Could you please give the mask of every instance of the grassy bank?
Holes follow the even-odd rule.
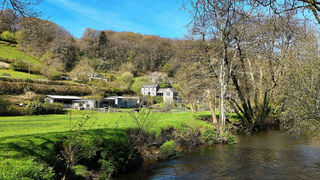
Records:
[[[63,142],[68,135],[69,125],[69,120],[67,115],[43,115],[39,116],[5,117],[0,117],[0,163],[0,179],[16,179],[24,177],[27,177],[35,179],[41,179],[52,178],[53,173],[52,168],[58,162],[56,149],[54,147],[59,142]],[[106,125],[109,132],[107,137],[102,137],[108,139],[115,139],[120,131],[125,131],[128,127],[132,127],[132,121],[127,113],[111,113],[107,114],[93,113],[85,126],[87,129],[93,122],[97,122],[91,127],[94,129],[86,134],[90,137],[98,136],[95,130],[100,129]],[[178,129],[182,129],[181,125],[186,123],[192,126],[197,126],[203,128],[212,128],[212,125],[200,120],[195,119],[198,116],[205,115],[209,115],[209,111],[204,113],[195,115],[191,113],[163,114],[152,128],[148,129],[149,132],[153,131],[159,134],[161,130],[172,126]],[[81,114],[74,113],[71,120],[75,121],[82,118]],[[117,130],[112,128],[116,126],[120,127]]]
[[[11,74],[9,75],[13,78],[20,78],[24,79],[29,78],[29,74],[24,72],[15,71],[11,69],[0,69],[0,77],[8,77],[6,76],[1,75],[4,73],[9,74]],[[30,79],[47,79],[42,75],[40,75],[30,74]]]
[[[3,41],[0,41],[0,57],[5,58],[17,60],[15,59],[22,59],[26,61],[26,62],[30,62],[32,64],[41,65],[41,63],[37,60],[36,59],[31,57],[28,55],[26,55],[22,52],[16,47],[14,47],[8,46],[8,43]]]

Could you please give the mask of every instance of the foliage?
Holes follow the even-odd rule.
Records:
[[[77,178],[81,177],[87,179],[89,178],[89,173],[86,167],[82,165],[77,165],[72,167],[71,166],[71,171],[73,171],[74,172],[76,177],[69,177],[72,178]]]
[[[206,142],[210,145],[214,144],[216,140],[216,135],[217,137],[216,132],[216,130],[214,129],[208,129],[206,130],[205,130],[201,132],[202,136],[202,137],[204,140]]]
[[[49,77],[47,77],[51,80],[61,80],[61,75],[55,68],[51,68],[50,70]]]
[[[26,61],[24,61],[21,59],[17,59],[15,62],[10,64],[11,68],[15,70],[22,71],[27,71],[29,67]]]
[[[69,114],[69,132],[66,143],[63,146],[63,150],[61,151],[61,155],[64,160],[65,160],[66,168],[65,173],[62,179],[66,179],[69,170],[78,163],[81,159],[90,157],[95,156],[97,151],[101,149],[96,145],[98,144],[96,138],[90,139],[85,138],[85,134],[84,127],[90,118],[91,117],[83,115],[81,119],[76,120],[72,120],[71,118],[71,114]],[[88,130],[90,130],[92,126],[93,126],[95,122],[89,128]]]
[[[48,114],[60,114],[64,113],[63,106],[61,103],[51,103],[51,104],[48,102],[43,103],[38,101],[30,101],[27,106],[29,113],[33,115]]]
[[[25,77],[24,82],[30,83],[33,83],[32,79],[28,78],[26,78]]]
[[[167,64],[163,65],[162,70],[164,72],[170,77],[173,77],[174,75],[174,69],[171,63],[167,62],[169,63],[165,63]]]
[[[15,40],[14,36],[15,37],[14,33],[12,33],[8,31],[4,31],[0,36],[1,38],[5,40],[14,41]]]
[[[133,74],[130,72],[125,72],[121,75],[121,79],[125,82],[129,84],[131,84],[131,83],[133,79]]]
[[[131,89],[133,92],[137,93],[141,91],[141,86],[142,88],[143,84],[150,84],[151,82],[152,81],[148,78],[146,77],[140,77],[136,78],[135,82],[132,84]]]
[[[43,108],[44,106],[45,114],[63,114],[65,112],[63,108],[63,105],[60,103],[53,103],[45,102]]]
[[[226,138],[226,142],[229,144],[233,144],[237,143],[237,137],[235,135],[231,134],[229,134]]]
[[[3,111],[4,113],[8,108],[10,104],[10,103],[6,101],[1,98],[0,99],[0,113],[1,115]]]
[[[31,101],[33,102],[29,102],[27,106],[28,110],[29,110],[30,114],[34,115],[38,115],[43,113],[44,111],[45,113],[44,105],[43,103],[35,101],[36,102]]]
[[[159,150],[162,154],[164,158],[170,158],[174,156],[178,155],[178,150],[176,149],[176,145],[175,141],[166,141],[160,148]]]

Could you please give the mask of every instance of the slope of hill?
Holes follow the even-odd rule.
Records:
[[[0,57],[2,58],[15,59],[13,60],[19,59],[23,59],[24,61],[32,63],[32,64],[41,65],[41,63],[37,60],[34,58],[30,57],[30,56],[25,54],[19,50],[18,49],[18,48],[14,46],[16,45],[12,46],[11,47],[9,43],[4,41],[0,41]]]

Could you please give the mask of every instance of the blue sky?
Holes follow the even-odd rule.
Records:
[[[190,16],[187,12],[178,9],[181,7],[182,0],[136,0],[134,1],[126,0],[50,0],[45,0],[37,9],[43,10],[46,16],[52,16],[47,20],[50,20],[65,28],[76,37],[80,38],[84,30],[89,27],[93,29],[101,30],[130,31],[135,33],[139,32],[144,35],[158,35],[162,37],[175,38],[182,38],[188,32],[184,27],[190,20]]]

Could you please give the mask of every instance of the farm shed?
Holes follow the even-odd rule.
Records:
[[[73,103],[74,100],[82,100],[81,98],[74,96],[64,96],[50,95],[46,95],[46,98],[45,99],[51,103],[62,103],[64,108],[70,108]]]
[[[139,97],[131,97],[115,96],[111,96],[109,97],[104,99],[101,103],[101,107],[107,107],[109,106],[114,107],[129,108],[133,108],[138,106],[140,101],[139,102]]]

